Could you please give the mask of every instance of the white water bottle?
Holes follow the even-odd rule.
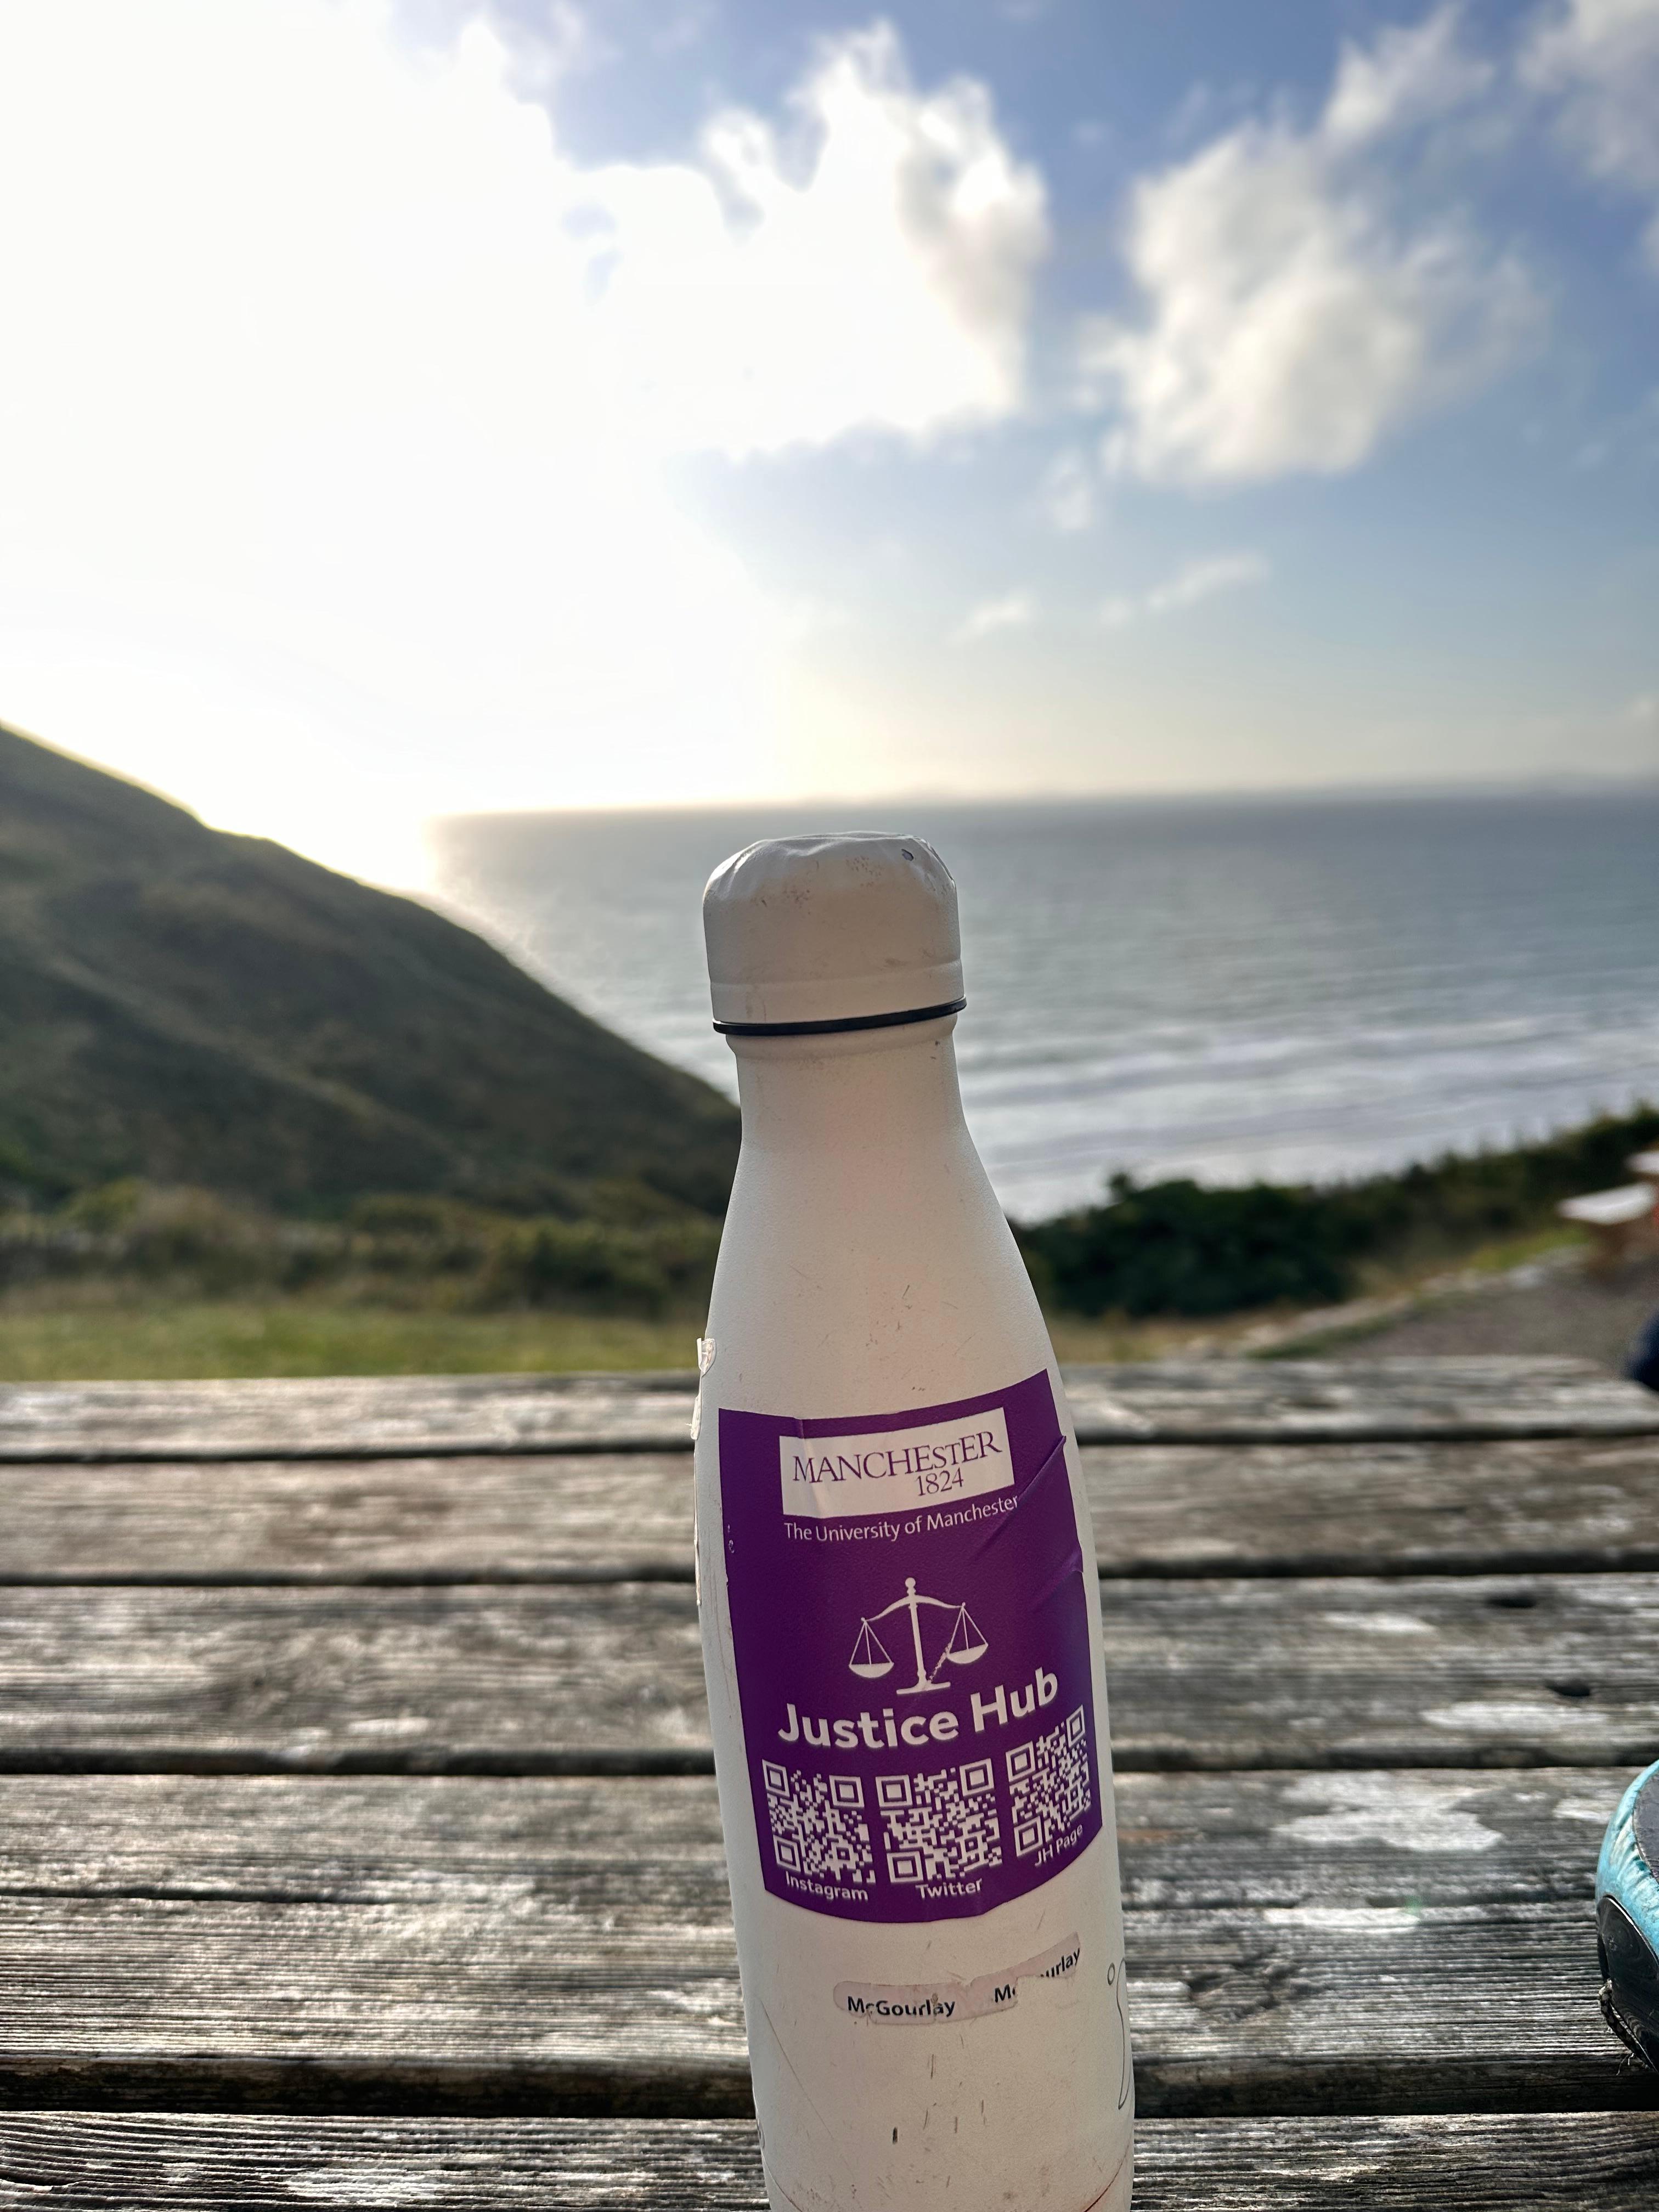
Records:
[[[715,872],[703,902],[714,1014],[737,1055],[744,1132],[702,1354],[696,1454],[699,1596],[710,1715],[769,2200],[794,2212],[1006,2212],[1009,2206],[1125,2212],[1131,2197],[1133,2100],[1097,1580],[1073,1433],[1041,1312],[963,1118],[951,1035],[963,1000],[954,883],[921,840],[877,834],[791,838],[750,846]]]

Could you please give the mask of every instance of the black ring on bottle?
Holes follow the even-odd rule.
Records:
[[[936,1019],[961,1012],[968,1003],[964,996],[951,1001],[927,1007],[874,1015],[816,1021],[772,1023],[713,1022],[715,1031],[728,1036],[799,1036],[827,1035],[893,1027]]]

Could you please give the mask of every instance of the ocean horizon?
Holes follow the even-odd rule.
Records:
[[[482,930],[560,994],[633,1041],[736,1096],[731,1053],[710,1025],[699,915],[702,884],[722,858],[759,837],[823,827],[899,829],[934,843],[959,884],[969,1003],[956,1032],[966,1111],[994,1184],[1010,1212],[1031,1218],[1096,1198],[1117,1170],[1146,1180],[1333,1182],[1458,1151],[1522,1142],[1659,1095],[1659,786],[1554,784],[1515,790],[963,801],[942,799],[446,817],[429,825],[433,903]]]

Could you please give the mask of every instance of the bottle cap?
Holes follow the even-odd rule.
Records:
[[[953,1013],[964,1004],[956,885],[937,853],[923,840],[881,831],[806,835],[757,842],[729,858],[710,876],[702,905],[715,1029],[730,1033],[811,1033],[890,1025]]]

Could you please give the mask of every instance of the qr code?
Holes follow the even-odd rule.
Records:
[[[1027,1856],[1063,1835],[1088,1813],[1091,1801],[1088,1738],[1084,1709],[1079,1707],[1051,1731],[1008,1752],[1006,1765],[1011,1790],[1011,1819],[1016,1856]]]
[[[805,1773],[767,1760],[761,1763],[775,1858],[781,1868],[809,1879],[856,1885],[872,1884],[875,1872],[870,1827],[865,1813],[864,1784],[859,1777]]]
[[[876,1778],[877,1805],[884,1818],[887,1870],[893,1882],[918,1882],[956,1878],[997,1868],[1003,1861],[993,1762],[988,1758],[933,1774],[880,1776]]]

